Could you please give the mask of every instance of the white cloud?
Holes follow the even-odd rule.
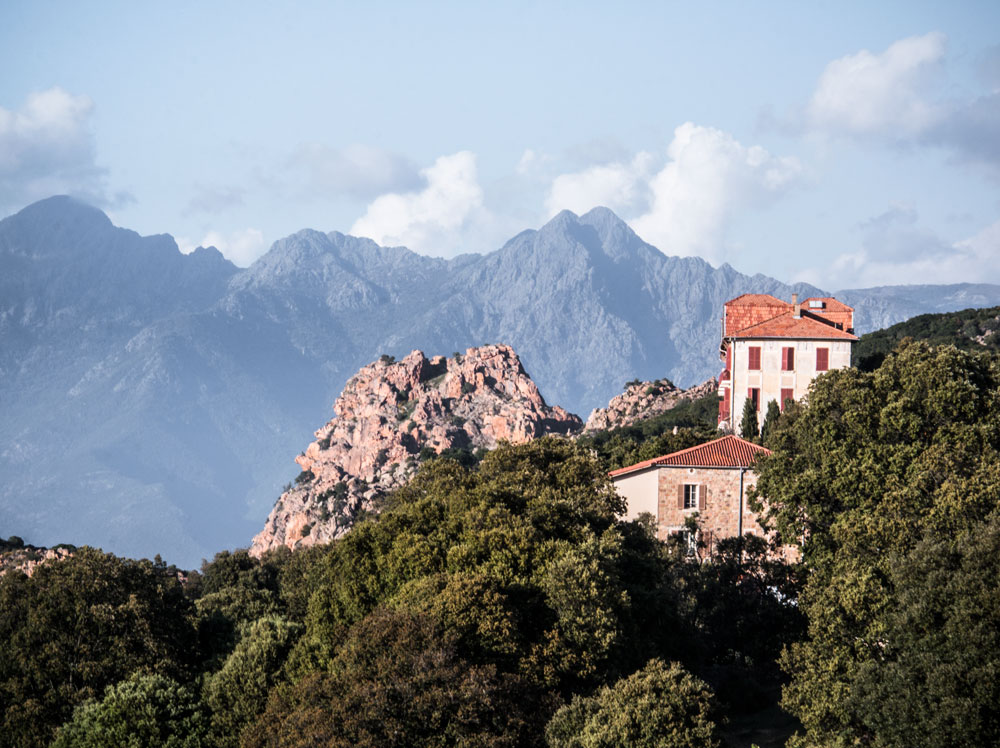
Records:
[[[449,256],[468,251],[480,251],[493,248],[483,244],[483,237],[493,235],[493,220],[483,206],[483,192],[478,181],[475,155],[467,150],[452,155],[439,157],[432,166],[419,171],[426,186],[417,191],[383,194],[370,203],[364,215],[356,221],[350,230],[351,234],[368,237],[383,245],[402,245],[421,253]]]
[[[622,215],[633,214],[647,206],[649,201],[649,182],[654,166],[655,156],[647,152],[640,152],[629,163],[617,162],[592,166],[579,172],[560,175],[553,180],[546,202],[547,213],[551,216],[566,208],[581,215],[595,206],[605,206]]]
[[[760,146],[744,146],[726,132],[688,122],[676,128],[664,160],[650,152],[640,152],[631,159],[595,165],[573,173],[559,175],[552,180],[546,203],[549,216],[565,208],[581,214],[598,205],[609,207],[624,217],[641,237],[669,255],[697,255],[716,262],[725,260],[732,249],[726,242],[729,226],[741,211],[764,208],[799,180],[803,169],[796,158],[774,156]]]
[[[88,126],[94,103],[87,96],[73,96],[57,86],[47,90],[30,94],[20,110],[12,111],[0,107],[0,210],[6,212],[38,199],[59,193],[71,194],[98,205],[107,206],[113,202],[105,193],[104,170],[96,166],[93,139]]]
[[[263,232],[253,227],[226,233],[215,230],[209,230],[199,242],[190,241],[187,237],[179,237],[175,239],[181,252],[187,254],[193,251],[199,246],[214,246],[228,259],[239,267],[248,267],[267,250]]]
[[[726,260],[729,249],[726,244],[727,231],[734,217],[743,210],[766,207],[800,178],[803,169],[796,158],[774,156],[760,146],[744,146],[729,134],[713,128],[698,126],[689,122],[677,127],[667,153],[669,161],[648,183],[651,195],[649,209],[629,222],[640,236],[669,255],[697,255],[713,261]]]
[[[967,282],[1000,282],[1000,221],[989,225],[972,237],[956,242],[949,242],[928,229],[921,227],[916,213],[910,207],[895,205],[884,213],[860,225],[861,237],[860,248],[841,254],[826,268],[813,268],[802,273],[796,280],[806,280],[827,288],[857,288],[884,285],[913,284],[941,284]]]
[[[311,143],[300,146],[290,157],[288,166],[303,176],[299,181],[309,193],[334,196],[347,196],[362,200],[369,200],[383,193],[414,190],[420,186],[420,178],[416,167],[406,158],[382,149],[362,144],[351,145],[341,149],[332,148],[318,143]]]
[[[1000,88],[996,71],[1000,69],[998,48],[988,50],[980,62],[981,78],[987,89],[974,94],[947,80],[946,37],[938,32],[898,40],[879,54],[864,50],[833,61],[827,65],[805,110],[803,125],[812,132],[886,141],[902,144],[944,147],[961,160],[985,166],[996,172],[1000,167]]]
[[[925,132],[939,121],[944,113],[931,97],[945,57],[945,37],[942,33],[934,32],[928,34],[899,40],[877,55],[865,49],[830,62],[823,72],[807,109],[807,120],[814,129],[860,135],[911,136]]]

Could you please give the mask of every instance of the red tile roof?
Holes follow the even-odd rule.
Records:
[[[856,336],[822,321],[812,318],[804,314],[796,319],[790,312],[740,330],[735,336],[741,338],[790,338],[859,340]]]
[[[770,450],[733,435],[729,435],[700,445],[642,462],[610,472],[609,475],[613,478],[652,467],[666,466],[685,467],[714,467],[745,468],[752,467],[760,454],[770,454]]]
[[[814,297],[803,300],[800,305],[800,318],[794,318],[794,305],[767,294],[744,294],[724,304],[724,338],[737,337],[759,337],[841,339],[857,340],[856,336],[843,331],[853,329],[853,308],[831,297]],[[809,302],[819,302],[815,307],[810,309]],[[820,334],[822,328],[828,328],[825,334]],[[797,324],[802,320],[809,320],[804,324]],[[808,322],[814,322],[815,326],[810,327]],[[770,330],[767,335],[761,330]]]
[[[759,323],[793,309],[792,305],[773,296],[765,294],[744,294],[727,302],[724,306],[724,337],[730,337],[745,328]]]

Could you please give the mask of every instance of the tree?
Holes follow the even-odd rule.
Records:
[[[394,495],[377,521],[361,523],[332,548],[316,578],[317,588],[310,601],[306,633],[295,659],[294,675],[329,662],[345,628],[351,626],[380,605],[408,595],[407,586],[441,574],[475,577],[501,597],[515,601],[524,622],[514,639],[520,642],[517,667],[550,686],[561,688],[602,677],[601,668],[622,648],[621,632],[630,625],[633,611],[616,569],[625,552],[615,517],[624,507],[601,467],[583,450],[569,441],[549,438],[516,447],[503,446],[488,454],[475,472],[453,463],[434,461],[423,467],[414,480]]]
[[[756,440],[759,435],[757,407],[752,398],[747,398],[744,403],[743,413],[740,424],[740,436],[745,439],[750,440]]]
[[[456,746],[504,748],[527,744],[542,725],[531,725],[525,718],[536,706],[531,687],[515,675],[499,673],[494,666],[469,664],[458,652],[456,637],[425,616],[381,608],[366,616],[347,633],[343,645],[327,671],[313,674],[275,694],[258,723],[246,734],[244,745],[281,747],[323,745],[332,748],[418,748],[422,746]]]
[[[602,687],[593,697],[576,697],[556,713],[545,730],[549,748],[713,748],[720,743],[714,718],[715,706],[711,690],[706,683],[695,677],[678,664],[654,659],[641,670],[609,686]]]
[[[781,409],[776,400],[772,399],[768,404],[764,420],[760,429],[760,437],[762,442],[766,442],[777,420],[781,414]]]
[[[217,553],[212,562],[203,562],[201,574],[193,577],[188,587],[189,595],[196,598],[199,632],[206,655],[217,667],[232,650],[239,638],[240,631],[261,617],[279,615],[283,612],[284,604],[279,595],[281,563],[288,557],[284,554],[272,553],[262,559],[251,557],[246,549]]]
[[[784,413],[768,443],[774,453],[758,462],[759,480],[750,502],[759,512],[766,497],[767,522],[776,528],[784,542],[801,544],[807,580],[798,604],[808,620],[808,638],[788,648],[782,664],[792,678],[784,693],[784,706],[800,718],[805,730],[798,745],[833,745],[877,741],[892,720],[877,717],[852,695],[871,688],[893,662],[892,642],[906,626],[907,594],[898,568],[926,538],[952,539],[963,544],[996,509],[1000,487],[1000,362],[996,357],[910,342],[899,347],[872,373],[843,368],[815,379],[806,405]],[[950,679],[935,701],[927,700],[927,724],[945,725],[956,699],[962,699],[962,679]],[[924,744],[954,745],[946,731],[923,735]],[[930,635],[939,630],[938,619],[927,619]]]
[[[891,565],[891,579],[897,603],[887,618],[886,636],[880,656],[861,665],[850,696],[852,709],[868,729],[878,736],[879,745],[894,748],[925,745],[974,747],[997,744],[1000,737],[1000,715],[996,708],[1000,694],[1000,602],[995,583],[1000,576],[1000,515],[995,513],[960,542],[950,538],[929,537]]]
[[[30,578],[18,572],[0,577],[0,746],[23,748],[47,746],[56,727],[69,719],[75,706],[102,693],[105,688],[140,670],[182,679],[191,673],[200,653],[193,623],[193,610],[176,577],[164,565],[118,558],[84,546],[70,558],[38,567]]]
[[[158,748],[208,748],[207,733],[207,721],[200,710],[198,700],[189,689],[164,676],[136,674],[124,681],[108,688],[100,701],[91,701],[77,708],[72,719],[58,731],[52,748]]]
[[[254,621],[218,672],[208,677],[204,689],[204,701],[211,710],[211,731],[214,745],[218,748],[237,747],[241,732],[264,710],[270,690],[279,680],[286,657],[301,632],[302,626],[274,617],[267,617]]]

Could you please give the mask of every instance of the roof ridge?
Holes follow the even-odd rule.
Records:
[[[694,463],[690,464],[674,461],[699,451],[712,452],[714,448],[722,448],[724,443],[731,446],[733,451],[745,450],[751,453],[759,454],[763,453],[770,454],[770,450],[733,434],[728,434],[719,438],[628,466],[609,472],[609,476],[614,477],[639,470],[662,465],[686,466],[695,467],[746,467],[739,460],[739,455],[721,455],[728,463],[721,464],[717,462],[700,465]]]

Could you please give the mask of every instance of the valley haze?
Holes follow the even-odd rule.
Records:
[[[161,556],[189,568],[221,549],[247,546],[296,469],[293,459],[331,415],[331,405],[350,376],[383,354],[402,358],[415,349],[434,357],[494,342],[511,345],[547,402],[584,416],[609,402],[629,379],[668,378],[681,387],[697,384],[718,373],[719,318],[724,301],[744,293],[769,293],[781,298],[832,295],[854,307],[859,335],[920,314],[1000,304],[1000,286],[987,284],[896,286],[832,291],[740,272],[693,257],[669,257],[644,241],[608,208],[596,208],[580,216],[563,210],[539,229],[522,231],[491,253],[441,259],[351,236],[305,229],[282,239],[246,269],[237,268],[212,247],[183,255],[170,235],[145,236],[115,226],[102,211],[70,197],[51,197],[0,220],[0,533],[40,544],[90,544],[125,556]]]

